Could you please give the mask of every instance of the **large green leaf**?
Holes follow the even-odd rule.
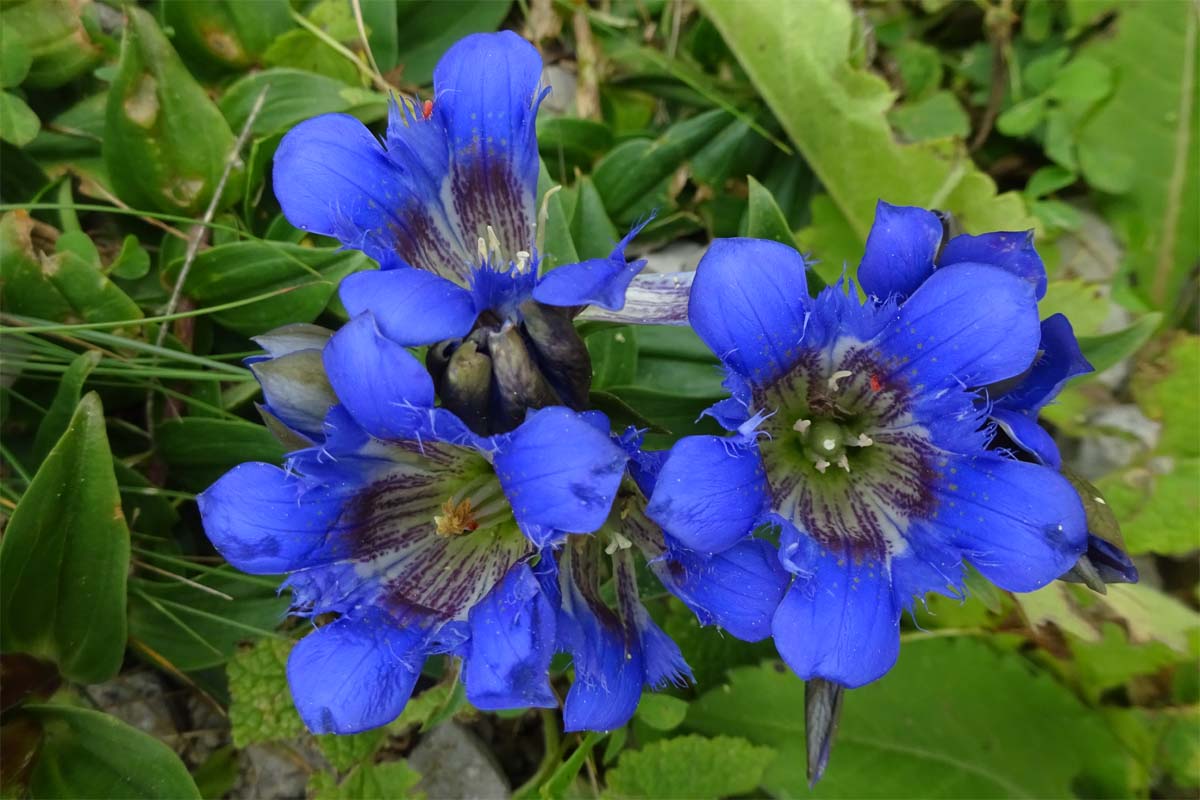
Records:
[[[240,420],[189,417],[167,421],[158,427],[156,434],[160,454],[167,464],[172,478],[181,485],[199,491],[204,489],[228,470],[245,461],[282,462],[284,449],[264,426]]]
[[[779,749],[780,755],[768,769],[762,786],[777,797],[929,798],[1066,797],[1085,772],[1091,785],[1118,795],[1124,790],[1120,747],[1105,728],[1103,717],[1080,704],[1073,695],[1046,675],[1036,676],[1018,655],[996,653],[980,641],[933,639],[906,643],[896,667],[880,681],[847,694],[840,728],[826,775],[810,794],[804,768],[804,684],[786,669],[774,663],[731,670],[729,686],[710,691],[693,704],[687,724],[703,732],[738,736]]]
[[[149,12],[130,4],[125,9],[127,20],[118,69],[108,94],[103,150],[112,186],[123,201],[136,208],[192,215],[204,209],[211,199],[233,148],[234,136],[221,113],[200,84],[190,74]],[[223,197],[232,199],[240,193],[241,170],[234,170]]]
[[[1112,96],[1088,121],[1080,133],[1080,158],[1084,174],[1100,189],[1129,191],[1105,204],[1126,241],[1128,264],[1138,292],[1158,308],[1174,305],[1183,282],[1193,269],[1200,250],[1200,156],[1197,113],[1200,85],[1197,81],[1198,21],[1200,14],[1194,2],[1130,2],[1121,3],[1113,37],[1097,37],[1082,51],[1113,69],[1116,87]],[[1100,167],[1109,172],[1113,163],[1125,164],[1131,185],[1107,187],[1098,183],[1094,175]]]
[[[763,779],[764,772],[777,755],[773,748],[754,745],[744,739],[727,736],[711,738],[695,735],[689,735],[654,742],[636,751],[624,751],[616,767],[605,775],[609,790],[615,797],[660,799],[681,798],[696,800],[746,794],[754,790]]]
[[[510,0],[462,0],[452,3],[439,2],[439,0],[396,0],[396,18],[401,22],[397,43],[399,65],[403,66],[403,80],[410,84],[425,84],[431,81],[435,64],[450,46],[469,33],[496,31],[507,15],[511,4]]]
[[[275,68],[249,74],[232,84],[220,100],[220,108],[232,128],[239,129],[245,124],[259,95],[265,88],[268,92],[260,113],[254,121],[252,129],[256,135],[266,135],[285,130],[301,121],[324,113],[356,111],[357,115],[366,122],[376,121],[386,115],[387,99],[384,95],[348,85],[333,78],[298,69]]]
[[[901,144],[896,140],[885,116],[895,97],[883,79],[850,64],[856,14],[847,0],[758,0],[749,3],[732,0],[701,0],[701,5],[825,188],[831,203],[814,210],[814,224],[801,238],[838,277],[843,261],[852,266],[857,263],[879,198],[892,203],[942,208],[954,212],[969,232],[1033,227],[1018,194],[997,195],[993,180],[974,166],[960,145],[951,148],[942,143]]]
[[[151,800],[199,800],[200,795],[186,767],[167,745],[110,715],[86,709],[59,705],[24,706],[21,713],[30,715],[42,725],[44,739],[30,777],[30,793],[33,798],[131,798]]]
[[[186,294],[204,306],[225,304],[278,290],[291,289],[282,294],[215,314],[213,319],[233,330],[251,336],[288,323],[313,321],[325,308],[342,278],[373,263],[360,251],[308,247],[283,242],[243,241],[216,246],[202,253],[195,260],[184,286]],[[176,261],[168,271],[173,271],[181,265]]]
[[[43,462],[12,515],[0,547],[0,646],[5,652],[20,651],[55,661],[65,676],[79,683],[106,681],[118,672],[123,658],[126,636],[126,585],[130,543],[107,440],[103,410],[97,394],[85,395],[64,434]]]

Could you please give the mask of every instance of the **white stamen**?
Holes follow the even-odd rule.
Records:
[[[1096,502],[1102,505],[1107,505],[1106,501],[1101,497],[1098,496],[1094,498],[1095,502]]]
[[[823,448],[828,451],[833,451],[836,447],[837,442],[833,439],[823,439],[822,444]]]
[[[837,462],[837,465],[848,473],[851,471],[847,456],[844,452],[839,458]]]
[[[838,370],[831,374],[827,381],[828,388],[833,391],[837,391],[839,387],[838,385],[840,381],[851,376],[853,373],[848,370]]]
[[[812,423],[811,420],[805,419],[798,419],[792,426],[794,430],[800,433],[804,433],[808,430]]]
[[[489,253],[500,253],[500,243],[496,234],[492,226],[488,225],[486,228],[488,239]]]
[[[526,270],[530,257],[530,253],[526,251],[519,251],[516,253],[515,272],[519,274],[524,272]]]
[[[617,531],[610,531],[613,540],[606,546],[605,551],[606,555],[612,555],[619,550],[626,550],[632,548],[632,542]]]
[[[856,440],[851,444],[861,447],[867,447],[874,444],[874,440],[864,433],[860,433]]]
[[[477,241],[477,251],[481,264],[488,261],[488,253],[485,241],[483,237],[479,237]]]
[[[819,473],[824,474],[830,465],[830,462],[823,459],[818,458],[815,463],[815,466]]]

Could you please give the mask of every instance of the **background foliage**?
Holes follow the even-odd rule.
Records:
[[[814,255],[823,281],[853,273],[878,199],[952,210],[969,231],[1034,227],[1052,279],[1044,313],[1067,312],[1099,373],[1073,386],[1046,414],[1070,463],[1099,488],[1120,520],[1143,581],[1099,596],[1063,583],[1016,598],[979,584],[963,604],[939,598],[906,622],[901,662],[884,680],[848,695],[837,749],[815,797],[1186,797],[1200,792],[1197,580],[1200,362],[1196,313],[1200,191],[1197,186],[1197,7],[1191,0],[752,0],[517,0],[167,0],[139,5],[87,0],[0,1],[0,286],[3,292],[0,595],[3,797],[392,797],[447,793],[446,776],[486,768],[524,797],[642,797],[805,796],[801,683],[775,662],[769,645],[748,646],[699,627],[680,604],[659,595],[652,608],[691,661],[699,686],[646,697],[631,725],[605,735],[562,736],[555,713],[483,715],[466,705],[453,665],[426,675],[404,715],[385,729],[349,737],[309,737],[292,708],[284,677],[285,656],[306,625],[286,619],[276,580],[237,574],[212,553],[199,527],[193,495],[238,461],[279,459],[284,451],[254,413],[257,385],[240,361],[255,350],[248,337],[287,322],[344,320],[335,284],[369,260],[292,228],[281,216],[269,182],[271,156],[290,125],[335,110],[378,125],[393,89],[427,96],[434,62],[465,33],[515,27],[541,47],[554,90],[538,122],[544,191],[554,185],[545,249],[554,264],[602,254],[636,218],[660,210],[636,245],[663,271],[693,265],[711,237],[745,234],[777,239]],[[654,444],[667,446],[722,390],[714,361],[693,335],[683,330],[588,328],[598,404],[620,420],[654,424]],[[448,730],[491,751],[417,771],[420,750]]]

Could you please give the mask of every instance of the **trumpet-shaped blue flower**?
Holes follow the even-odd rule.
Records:
[[[300,641],[290,657],[288,675],[300,715],[314,732],[351,733],[386,723],[402,711],[427,655],[445,652],[463,656],[467,697],[481,709],[558,705],[548,683],[549,662],[559,639],[560,602],[554,548],[570,534],[588,534],[604,524],[625,471],[627,455],[606,433],[607,420],[557,407],[535,410],[512,432],[486,438],[473,433],[449,411],[436,407],[432,379],[408,351],[382,334],[371,315],[364,313],[331,337],[309,326],[287,328],[262,339],[270,357],[253,365],[263,383],[267,412],[316,444],[291,454],[285,469],[262,463],[240,464],[199,497],[205,530],[216,547],[234,567],[256,574],[287,574],[296,613],[341,615]]]
[[[639,227],[617,244],[609,257],[565,265],[539,277],[540,257],[535,241],[538,158],[535,130],[537,108],[549,89],[541,89],[542,61],[534,47],[511,32],[467,36],[447,51],[434,72],[434,96],[422,104],[393,102],[383,145],[353,116],[326,114],[299,124],[283,138],[275,157],[274,188],[287,218],[300,229],[331,236],[377,260],[383,269],[355,274],[342,281],[339,295],[351,315],[371,311],[387,336],[403,345],[424,345],[468,335],[479,319],[489,325],[522,321],[521,305],[531,299],[549,306],[576,307],[594,305],[608,311],[596,318],[641,322],[683,323],[689,276],[637,276],[645,261],[626,262],[624,249]]]
[[[946,239],[944,219],[923,208],[894,206],[880,201],[858,273],[859,284],[877,304],[891,299],[900,303],[938,270],[950,269],[960,264],[986,264],[1002,269],[1034,286],[1036,300],[1043,299],[1048,283],[1043,262],[1037,253],[1030,232],[995,232],[975,236],[963,234]],[[1054,314],[1041,321],[1039,349],[1033,362],[1022,374],[987,387],[991,422],[998,428],[994,446],[1009,446],[1039,463],[1057,470],[1064,468],[1054,439],[1037,422],[1039,412],[1052,401],[1072,378],[1094,370],[1082,353],[1069,320],[1063,314]],[[1129,558],[1117,544],[1095,535],[1089,535],[1086,557],[1103,582],[1136,582],[1139,574]]]
[[[659,474],[646,512],[674,539],[695,552],[718,554],[746,544],[753,530],[768,523],[780,529],[778,554],[792,581],[772,617],[772,632],[780,654],[798,675],[855,687],[879,678],[898,657],[900,614],[928,592],[960,594],[965,560],[1002,588],[1029,592],[1070,570],[1084,548],[1087,532],[1081,503],[1069,483],[1055,470],[990,450],[991,430],[981,389],[1023,375],[1037,360],[1041,332],[1037,312],[1038,280],[971,254],[949,268],[929,269],[916,281],[902,275],[910,241],[890,251],[897,262],[884,295],[863,305],[836,286],[809,298],[803,259],[794,249],[772,242],[734,238],[715,242],[698,267],[689,312],[692,326],[724,364],[731,396],[710,411],[734,435],[686,437],[675,445]]]

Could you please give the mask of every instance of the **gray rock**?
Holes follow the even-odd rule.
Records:
[[[1161,425],[1145,416],[1135,404],[1106,406],[1088,417],[1088,427],[1096,432],[1081,439],[1078,451],[1070,464],[1086,478],[1095,479],[1132,464],[1140,455],[1153,449],[1158,441]]]
[[[448,721],[435,728],[423,737],[408,757],[409,764],[423,776],[417,789],[425,791],[430,800],[449,800],[461,798],[484,800],[507,800],[511,792],[507,779],[482,741],[468,729],[454,721]]]
[[[696,267],[707,248],[706,245],[688,241],[678,241],[654,252],[640,256],[647,261],[646,272],[651,273],[667,273],[685,271],[693,271]]]
[[[166,687],[157,673],[143,670],[135,670],[120,675],[109,681],[88,687],[87,694],[99,709],[113,715],[130,725],[174,746],[179,734],[165,696]]]
[[[303,800],[306,796],[306,787],[310,774],[324,764],[316,750],[305,752],[305,748],[281,743],[251,745],[240,751],[238,780],[228,797],[232,800]]]

